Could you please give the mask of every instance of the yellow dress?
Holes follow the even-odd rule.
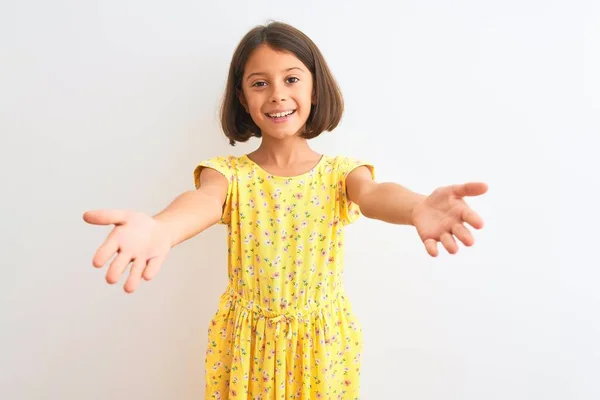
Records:
[[[210,323],[205,363],[206,384],[205,399],[262,399],[358,399],[362,343],[361,328],[352,311],[342,284],[344,227],[357,219],[361,211],[346,197],[345,178],[349,172],[360,165],[366,165],[374,176],[373,166],[351,158],[325,155],[311,171],[294,177],[273,176],[244,155],[211,158],[199,164],[194,171],[196,189],[200,186],[199,176],[202,168],[213,168],[229,179],[228,194],[220,223],[228,227],[228,286],[220,298],[218,309]]]

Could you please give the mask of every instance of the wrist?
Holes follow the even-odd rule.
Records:
[[[167,219],[162,214],[158,214],[152,217],[155,223],[155,229],[163,239],[169,246],[171,248],[175,247],[178,243],[176,236],[172,231],[172,227],[169,224]]]
[[[410,207],[409,218],[409,225],[414,226],[415,226],[415,215],[419,215],[418,214],[420,208],[419,206],[423,204],[423,203],[427,197],[428,196],[416,194],[412,201],[412,203]]]

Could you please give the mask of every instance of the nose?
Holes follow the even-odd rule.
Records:
[[[272,89],[270,100],[272,102],[279,102],[284,101],[286,100],[288,96],[286,92],[286,89],[284,85],[277,83],[275,83],[271,85]]]

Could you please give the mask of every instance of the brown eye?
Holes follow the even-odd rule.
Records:
[[[296,77],[291,77],[287,79],[289,83],[295,83],[299,81],[300,80]],[[289,81],[294,80],[291,82]]]
[[[262,87],[267,84],[263,81],[259,81],[252,84],[252,87]]]

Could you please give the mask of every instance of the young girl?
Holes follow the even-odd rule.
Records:
[[[218,310],[210,323],[208,348],[206,354],[206,399],[358,399],[362,341],[361,327],[353,314],[342,284],[344,227],[357,219],[359,215],[395,224],[414,225],[430,256],[438,255],[438,241],[453,255],[458,249],[455,237],[468,247],[474,242],[466,223],[477,229],[483,226],[481,218],[467,206],[462,197],[484,194],[488,188],[482,182],[438,188],[429,196],[419,195],[395,183],[375,183],[374,166],[351,158],[318,154],[309,147],[308,140],[336,127],[342,115],[344,101],[320,51],[305,34],[286,24],[272,23],[251,30],[241,41],[232,58],[222,112],[222,126],[232,145],[257,137],[262,139],[255,152],[238,157],[230,156],[214,157],[199,164],[194,171],[196,190],[183,193],[161,212],[154,216],[123,210],[101,210],[84,213],[84,220],[91,224],[116,225],[93,259],[94,266],[101,267],[115,255],[105,277],[110,284],[116,283],[132,263],[124,289],[131,294],[143,279],[150,280],[155,276],[171,248],[217,223],[226,225],[228,232],[228,286],[220,299]]]

